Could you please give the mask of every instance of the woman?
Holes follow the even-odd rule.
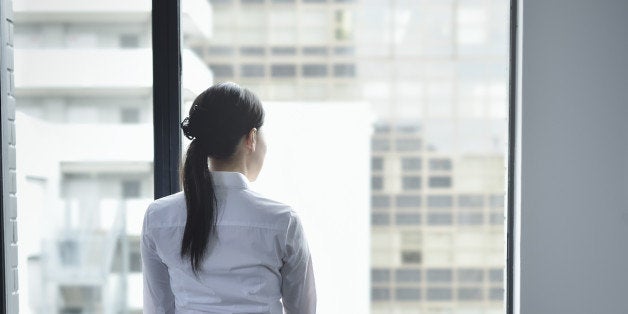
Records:
[[[181,178],[184,191],[153,201],[145,212],[141,240],[141,251],[144,281],[144,313],[265,313],[274,314],[283,312],[303,314],[316,313],[316,295],[311,258],[299,218],[290,206],[272,200],[250,190],[248,183],[256,180],[264,161],[266,146],[261,129],[264,118],[264,112],[260,101],[252,92],[233,83],[220,83],[209,88],[196,98],[187,116],[181,124],[185,136],[192,140],[187,150]]]

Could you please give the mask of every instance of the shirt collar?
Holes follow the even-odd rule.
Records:
[[[223,186],[229,188],[238,188],[247,189],[249,181],[247,177],[243,174],[239,172],[223,171],[210,171],[214,184],[218,186]]]

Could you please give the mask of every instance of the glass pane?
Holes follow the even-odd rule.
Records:
[[[505,251],[494,243],[503,243],[504,168],[508,82],[508,1],[437,0],[411,1],[279,0],[212,0],[208,36],[184,35],[183,45],[212,71],[211,79],[197,80],[200,91],[214,82],[230,80],[250,89],[262,99],[267,116],[264,126],[268,149],[262,173],[252,185],[259,193],[292,205],[302,217],[313,254],[321,312],[330,313],[431,313],[440,308],[453,313],[466,311],[493,312],[502,311],[502,284],[497,273],[505,265]],[[201,66],[183,59],[183,74]],[[182,115],[186,117],[194,92],[187,93]],[[464,248],[460,249],[458,233],[465,232]],[[329,257],[343,255],[330,264]]]
[[[14,2],[15,87],[17,102],[16,123],[18,176],[19,244],[19,309],[26,313],[142,313],[142,279],[139,240],[144,212],[153,198],[152,52],[151,47],[151,0],[117,1],[30,0]]]

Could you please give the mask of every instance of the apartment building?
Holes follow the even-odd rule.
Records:
[[[28,313],[140,313],[142,284],[139,237],[144,210],[153,197],[151,2],[142,0],[124,1],[65,1],[23,0],[14,2],[15,84],[17,103],[16,131],[18,140],[23,143],[17,157],[20,167],[18,174],[20,225],[20,311]],[[182,35],[186,38],[208,38],[211,34],[211,5],[203,0],[187,0],[182,7]],[[195,65],[184,72],[182,89],[184,100],[189,100],[212,82],[212,73],[192,51],[183,49],[182,56],[185,63]]]

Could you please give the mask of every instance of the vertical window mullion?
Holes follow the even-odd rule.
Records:
[[[152,7],[153,90],[154,157],[154,189],[155,199],[180,191],[178,175],[179,158],[181,150],[181,139],[179,131],[181,96],[181,56],[180,33],[180,0],[168,1],[152,0]]]

